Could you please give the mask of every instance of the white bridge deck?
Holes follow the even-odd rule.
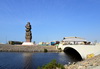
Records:
[[[75,50],[81,55],[82,59],[86,59],[88,54],[94,54],[94,56],[99,55],[100,53],[100,44],[96,45],[65,45],[59,44],[58,48],[61,48],[63,50],[66,48],[71,48]]]

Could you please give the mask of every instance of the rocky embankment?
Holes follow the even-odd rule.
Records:
[[[49,52],[58,52],[58,51],[55,46],[29,46],[15,45],[11,45],[7,44],[9,45],[5,44],[0,44],[0,51],[1,51],[5,52],[3,51],[8,52],[44,52],[44,48],[45,49]]]
[[[84,60],[76,63],[74,63],[70,65],[65,65],[65,69],[100,69],[100,55],[93,57],[89,59]]]

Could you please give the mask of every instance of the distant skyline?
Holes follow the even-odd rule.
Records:
[[[42,41],[47,42],[55,40],[60,40],[60,42],[63,38],[64,37],[71,37],[77,36],[75,37],[80,37],[84,38],[89,41],[93,41],[92,42],[96,40],[99,42],[100,42],[100,6],[100,0],[0,0],[0,43],[5,43],[10,40],[21,41],[25,41],[25,24],[26,26],[27,22],[30,22],[32,26],[32,37],[33,35],[32,41],[36,41],[36,43],[37,43]]]

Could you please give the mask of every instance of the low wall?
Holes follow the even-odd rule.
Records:
[[[6,52],[10,51],[8,52],[44,52],[44,49],[47,49],[49,53],[50,52],[58,52],[58,51],[55,46],[29,46],[15,45],[10,45],[4,44],[0,44],[0,51]]]

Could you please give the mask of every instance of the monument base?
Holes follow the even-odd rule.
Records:
[[[23,42],[22,45],[34,45],[33,42]]]

